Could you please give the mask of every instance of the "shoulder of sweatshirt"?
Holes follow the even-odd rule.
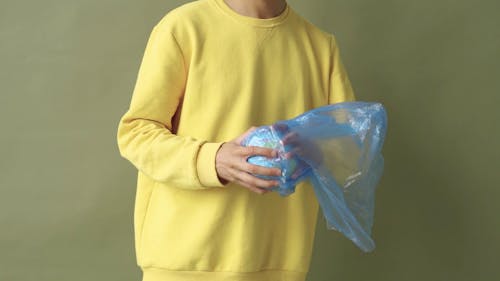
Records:
[[[332,34],[326,31],[313,23],[301,15],[296,12],[292,7],[291,10],[294,15],[294,17],[299,23],[299,25],[306,29],[309,32],[315,36],[320,37],[324,37],[322,38],[328,39]]]
[[[180,35],[184,34],[195,27],[207,22],[210,18],[211,15],[209,7],[210,5],[209,0],[199,0],[197,1],[189,2],[175,8],[169,11],[159,20],[155,26],[155,28],[169,31],[175,35]]]
[[[314,41],[314,44],[318,47],[326,49],[330,49],[333,52],[337,46],[336,43],[335,35],[314,24],[310,21],[296,12],[292,7],[290,12],[293,13],[293,16],[295,23],[294,25],[300,28],[302,32],[306,33],[309,38]]]

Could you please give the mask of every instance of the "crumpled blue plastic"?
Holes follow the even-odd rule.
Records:
[[[375,192],[384,168],[384,160],[381,152],[387,129],[387,115],[382,103],[355,101],[337,103],[313,109],[292,119],[279,121],[271,125],[258,127],[243,139],[241,144],[245,146],[255,146],[272,148],[278,150],[278,156],[273,159],[257,155],[247,158],[249,163],[267,167],[276,167],[281,169],[281,176],[277,177],[272,176],[256,175],[261,178],[278,180],[280,185],[272,189],[282,196],[287,196],[295,191],[295,186],[301,181],[310,180],[329,229],[337,230],[350,240],[364,252],[374,251],[375,244],[371,236],[374,214]]]

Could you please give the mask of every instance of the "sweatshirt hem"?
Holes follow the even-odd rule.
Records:
[[[141,267],[143,273],[143,277],[142,281],[162,281],[166,280],[173,281],[189,281],[193,280],[214,281],[292,281],[305,281],[307,272],[292,271],[276,269],[269,269],[252,272],[213,271],[177,271],[151,267]]]

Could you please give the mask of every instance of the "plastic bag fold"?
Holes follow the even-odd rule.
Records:
[[[278,150],[278,157],[271,159],[258,155],[249,157],[247,161],[256,165],[281,168],[282,174],[278,177],[255,175],[262,178],[279,180],[280,185],[273,189],[282,196],[287,196],[293,193],[297,184],[308,179],[312,184],[317,199],[327,223],[327,227],[340,232],[365,252],[373,251],[376,246],[371,236],[374,214],[375,190],[383,172],[384,160],[381,152],[387,129],[387,115],[382,103],[355,101],[338,103],[317,108],[302,114],[292,119],[279,121],[271,125],[259,127],[244,138],[240,144],[247,146],[256,146],[272,148]]]

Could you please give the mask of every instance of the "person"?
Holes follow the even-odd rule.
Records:
[[[136,261],[143,273],[143,281],[223,280],[240,281],[302,281],[306,278],[311,258],[318,208],[313,189],[307,182],[299,183],[294,194],[284,197],[268,189],[277,185],[277,181],[261,179],[255,175],[280,175],[280,169],[254,166],[245,160],[253,154],[273,158],[277,152],[267,148],[241,146],[241,140],[256,127],[291,118],[316,107],[355,99],[352,87],[341,59],[335,36],[322,30],[302,17],[284,0],[200,0],[184,4],[166,13],[154,26],[147,42],[128,110],[122,116],[118,124],[117,139],[120,154],[138,169],[134,221]]]

